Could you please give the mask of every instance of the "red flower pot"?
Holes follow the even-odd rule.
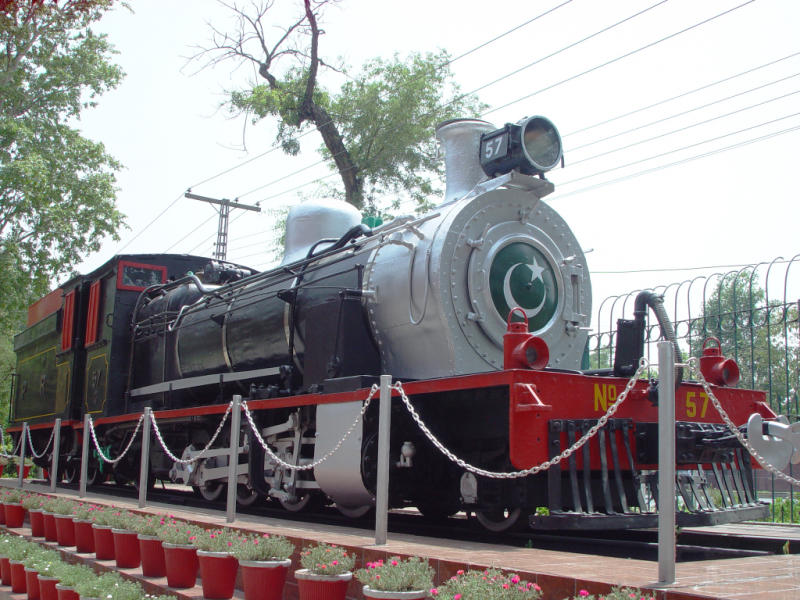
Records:
[[[43,511],[40,509],[32,509],[28,511],[30,520],[31,532],[32,537],[44,537],[45,535]]]
[[[99,560],[114,560],[115,556],[115,549],[114,540],[111,527],[94,524],[92,525],[96,558]]]
[[[24,507],[17,503],[4,503],[5,525],[9,528],[19,528],[23,526],[25,513]]]
[[[56,524],[55,517],[53,513],[43,512],[44,527],[45,539],[47,541],[57,542],[57,529]]]
[[[80,600],[80,596],[71,588],[57,584],[56,588],[58,595],[58,600]]]
[[[40,595],[40,600],[58,600],[58,593],[56,587],[58,580],[58,578],[39,575],[38,579]]]
[[[23,561],[10,561],[11,583],[12,592],[17,593],[25,593],[27,590],[26,580]]]
[[[11,576],[10,563],[9,558],[5,557],[0,557],[0,576],[2,579],[2,585],[7,586],[11,586]]]
[[[0,524],[5,524],[5,518],[4,503],[0,501]]]
[[[138,539],[136,533],[132,531],[121,529],[112,529],[114,547],[116,564],[118,568],[135,568],[140,566],[141,562]]]
[[[349,583],[353,576],[351,572],[344,573],[340,575],[326,576],[309,573],[307,569],[301,569],[294,572],[297,580],[299,593],[299,600],[345,600],[347,590]]]
[[[138,540],[141,559],[142,574],[147,577],[164,577],[166,573],[166,568],[164,551],[161,540],[156,536],[146,536],[141,534],[137,536]]]
[[[40,591],[38,579],[38,572],[32,569],[24,568],[28,600],[40,600]]]
[[[238,566],[238,562],[236,558],[226,552],[213,552],[198,550],[197,554],[204,598],[211,600],[228,600],[233,596]]]
[[[55,514],[54,516],[56,525],[57,539],[58,546],[70,547],[75,545],[75,529],[72,515],[67,515]]]
[[[80,520],[74,519],[75,541],[76,549],[78,553],[95,553],[94,535],[92,527],[92,522],[88,520]]]
[[[242,576],[245,600],[282,600],[286,574],[291,563],[289,559],[282,561],[238,561],[242,571]]]
[[[195,586],[199,566],[196,547],[163,543],[162,545],[164,550],[167,581],[169,586],[175,588],[190,588]]]

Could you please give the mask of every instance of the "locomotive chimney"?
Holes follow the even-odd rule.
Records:
[[[480,163],[479,150],[481,135],[496,129],[492,124],[478,119],[455,119],[441,123],[436,130],[436,135],[442,146],[445,158],[446,182],[446,192],[443,204],[459,199],[473,189],[475,185],[486,178]]]

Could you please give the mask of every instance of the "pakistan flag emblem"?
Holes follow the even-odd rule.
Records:
[[[533,332],[540,330],[549,322],[555,313],[558,303],[558,292],[557,281],[554,271],[545,257],[540,251],[527,243],[515,242],[501,249],[495,256],[490,268],[489,281],[491,296],[495,307],[505,322],[512,307],[521,307],[529,319],[529,330]]]

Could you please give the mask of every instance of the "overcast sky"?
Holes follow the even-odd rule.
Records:
[[[654,272],[648,270],[755,263],[800,253],[798,230],[800,211],[796,179],[800,133],[800,56],[800,6],[796,0],[542,1],[498,0],[344,0],[324,14],[320,54],[356,67],[371,57],[445,48],[456,57],[553,8],[559,8],[454,62],[451,70],[465,92],[483,87],[477,95],[492,108],[482,117],[498,125],[537,113],[552,119],[564,137],[566,167],[549,173],[557,191],[547,199],[566,219],[587,252],[596,306],[607,295],[693,278],[700,271]],[[270,183],[318,161],[319,136],[309,134],[299,157],[266,152],[273,144],[275,127],[266,121],[249,127],[222,108],[226,92],[253,80],[253,69],[231,63],[198,72],[199,65],[186,62],[196,45],[208,45],[211,23],[223,30],[231,26],[230,12],[213,0],[134,0],[134,13],[118,9],[99,25],[119,51],[118,61],[128,75],[119,88],[101,97],[99,107],[85,113],[81,125],[87,136],[101,141],[127,167],[119,176],[119,205],[130,227],[118,242],[109,241],[80,267],[83,272],[99,265],[116,252],[182,252],[211,255],[216,234],[216,214],[210,206],[180,197],[189,186],[195,193],[277,208],[295,203],[314,186],[291,189],[331,173],[325,165],[308,168],[293,177]],[[267,211],[260,215],[232,213],[228,259],[263,269],[274,217]],[[300,0],[276,0],[279,24],[298,13]],[[248,164],[201,184],[204,180],[250,159]],[[336,76],[323,80],[335,86]]]

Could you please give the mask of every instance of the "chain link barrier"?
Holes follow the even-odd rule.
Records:
[[[241,405],[245,412],[245,415],[255,436],[255,438],[272,460],[282,467],[294,471],[309,471],[325,461],[338,451],[344,442],[352,433],[365,414],[374,396],[379,390],[378,385],[373,384],[365,401],[358,415],[350,427],[336,445],[322,457],[311,463],[303,465],[293,465],[284,461],[275,454],[264,440],[253,420],[252,415],[246,401],[242,401]]]
[[[649,366],[648,361],[643,357],[640,361],[636,372],[627,383],[623,391],[596,424],[592,427],[571,446],[555,457],[540,464],[521,471],[505,472],[494,472],[483,469],[470,464],[458,457],[445,447],[424,423],[419,415],[411,404],[400,382],[395,383],[392,387],[400,393],[402,401],[422,432],[426,435],[433,445],[449,459],[460,467],[472,473],[494,479],[514,479],[528,476],[544,471],[568,458],[578,450],[598,432],[617,411],[641,376]]]
[[[41,453],[37,453],[34,447],[32,439],[30,427],[26,427],[27,432],[27,436],[28,446],[30,448],[31,452],[35,458],[42,458],[47,452],[50,446],[53,441],[55,432],[55,426],[51,431],[50,437],[44,449]]]
[[[183,459],[176,456],[171,452],[164,441],[158,426],[154,413],[150,411],[150,417],[156,437],[162,448],[167,455],[173,462],[184,465],[192,464],[202,459],[212,446],[221,432],[232,410],[233,400],[228,405],[220,423],[212,437],[203,449],[195,456],[189,459]]]
[[[18,458],[19,456],[18,452],[19,452],[22,440],[22,435],[21,435],[14,450],[10,454],[0,451],[0,457],[9,459],[14,458]],[[0,425],[0,448],[5,448],[5,432],[4,428]]]
[[[91,435],[95,448],[99,457],[105,462],[114,465],[121,461],[130,449],[143,422],[144,415],[140,415],[140,416],[135,429],[127,445],[120,455],[116,459],[111,459],[105,455],[98,442],[94,426],[93,420],[90,415],[88,422]]]
[[[687,365],[696,377],[698,382],[703,386],[705,392],[729,429],[743,446],[750,454],[764,469],[794,486],[800,487],[800,480],[794,478],[784,473],[766,461],[748,441],[744,435],[727,414],[714,394],[699,368],[698,359],[693,357],[687,361]]]

